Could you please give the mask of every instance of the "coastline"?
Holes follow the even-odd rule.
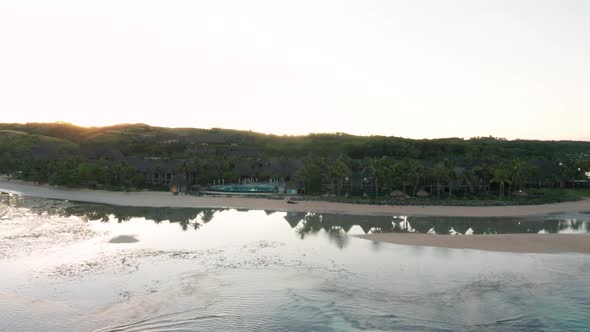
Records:
[[[280,211],[287,212],[303,212],[360,215],[444,216],[449,217],[522,217],[564,212],[579,212],[590,211],[590,200],[539,205],[495,206],[404,206],[370,205],[313,201],[298,201],[298,204],[288,204],[286,200],[245,197],[203,196],[192,196],[176,195],[166,192],[119,192],[100,190],[62,188],[16,180],[10,180],[0,177],[0,191],[26,196],[125,206],[152,207],[215,208],[225,208]],[[407,233],[378,233],[363,235],[353,235],[357,238],[401,245],[477,250],[520,253],[573,253],[590,254],[590,235],[558,234],[512,234],[490,235],[438,235]]]
[[[363,239],[400,245],[421,246],[455,249],[467,249],[500,252],[527,253],[573,253],[590,254],[590,236],[586,235],[572,234],[513,234],[491,235],[439,235],[404,233],[376,233],[378,234],[358,235],[354,237]]]
[[[287,204],[287,197],[283,200],[245,197],[202,196],[176,195],[166,192],[116,192],[103,190],[60,188],[47,185],[40,185],[18,180],[9,180],[0,176],[0,191],[27,196],[124,206],[153,207],[215,208],[226,208],[281,211],[288,212],[301,212],[324,213],[359,215],[388,215],[421,216],[474,217],[519,217],[541,215],[563,212],[581,212],[590,211],[590,198],[580,201],[534,205],[500,206],[445,206],[377,205],[342,203],[318,201],[299,201],[295,204]]]

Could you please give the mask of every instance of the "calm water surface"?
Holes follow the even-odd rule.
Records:
[[[195,209],[130,208],[29,198],[3,194],[0,198],[0,331],[334,331],[586,331],[590,329],[590,256],[578,254],[519,254],[385,244],[358,239],[348,235],[388,231],[448,234],[540,233],[590,233],[590,215],[582,213],[530,218],[415,218],[401,216],[373,217],[256,211]]]

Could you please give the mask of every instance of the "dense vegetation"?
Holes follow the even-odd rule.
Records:
[[[488,137],[415,140],[396,137],[370,136],[354,136],[340,133],[299,136],[281,136],[222,129],[159,128],[141,124],[129,124],[107,127],[85,128],[63,123],[33,124],[0,124],[0,173],[7,173],[26,180],[70,186],[87,186],[91,184],[111,189],[130,188],[166,188],[160,183],[155,184],[145,176],[151,171],[162,169],[173,173],[196,174],[193,180],[194,184],[207,185],[222,178],[224,182],[234,182],[246,176],[259,179],[276,178],[288,180],[290,186],[308,194],[329,194],[340,196],[388,197],[393,191],[395,195],[430,195],[439,199],[460,198],[484,199],[509,197],[515,189],[586,186],[590,169],[590,142],[510,140]]]

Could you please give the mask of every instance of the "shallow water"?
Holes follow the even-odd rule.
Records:
[[[535,218],[410,218],[402,216],[372,217],[253,211],[194,209],[131,208],[30,198],[2,194],[0,200],[0,331],[201,331],[224,330],[257,331],[412,331],[511,331],[584,331],[590,326],[590,256],[578,254],[519,254],[385,244],[358,239],[348,235],[384,231],[476,234],[481,233],[589,233],[589,214],[566,214]]]

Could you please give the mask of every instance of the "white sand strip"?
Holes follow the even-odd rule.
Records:
[[[565,253],[565,252],[590,254],[590,235],[578,234],[512,234],[490,235],[470,235],[466,236],[456,235],[438,235],[422,234],[400,233],[381,233],[379,234],[360,235],[356,237],[371,240],[404,245],[437,247],[463,249],[525,253]]]
[[[315,201],[301,201],[296,204],[288,204],[286,200],[245,197],[203,197],[186,195],[175,195],[165,192],[116,192],[100,190],[60,188],[46,185],[39,185],[27,182],[0,178],[0,191],[9,192],[27,196],[89,202],[128,206],[212,208],[231,208],[265,210],[350,214],[355,215],[396,215],[419,216],[456,216],[479,217],[527,216],[563,212],[579,212],[590,211],[590,200],[539,205],[503,206],[490,206],[482,207],[464,206],[413,206],[373,205],[338,203]]]

